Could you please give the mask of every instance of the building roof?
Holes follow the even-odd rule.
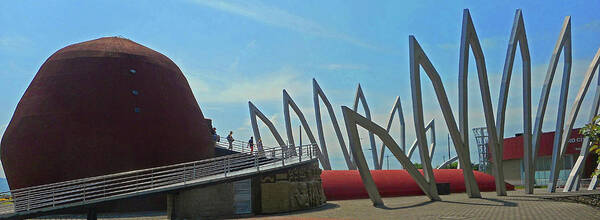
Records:
[[[503,150],[503,160],[519,159],[523,159],[523,135],[507,138],[504,139]],[[541,135],[540,140],[540,147],[537,156],[547,156],[552,155],[553,144],[554,142],[554,136],[555,132],[546,132]],[[579,128],[572,130],[566,152],[566,154],[579,154],[580,149],[584,138],[579,132]]]

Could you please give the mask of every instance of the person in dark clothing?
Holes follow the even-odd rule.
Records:
[[[254,144],[253,138],[252,136],[248,142],[248,144],[251,150],[251,154],[253,152]]]
[[[213,141],[218,142],[219,142],[219,135],[217,135],[217,128],[213,128],[211,133],[213,137]]]
[[[228,146],[229,150],[232,150],[232,144],[234,140],[233,136],[232,138],[232,133],[233,133],[231,130],[230,132],[226,139],[227,139],[229,145]]]

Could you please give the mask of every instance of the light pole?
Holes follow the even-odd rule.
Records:
[[[452,158],[450,156],[450,136],[448,133],[447,141],[448,155],[448,159]]]
[[[386,156],[387,170],[391,170],[389,168],[389,159],[390,155],[386,155],[385,158]]]

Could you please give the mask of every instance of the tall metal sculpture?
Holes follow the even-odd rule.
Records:
[[[303,114],[300,109],[295,103],[285,89],[283,91],[283,103],[284,117],[286,128],[289,144],[296,147],[293,137],[292,125],[291,124],[289,109],[290,105],[298,117],[308,137],[311,144],[316,145],[316,140]],[[331,170],[331,167],[326,149],[322,149],[318,156],[322,166],[326,170]]]
[[[418,171],[393,139],[386,130],[376,124],[369,119],[362,116],[356,112],[351,110],[347,106],[342,106],[342,110],[344,117],[350,145],[352,149],[352,155],[357,166],[365,188],[374,206],[383,207],[384,203],[375,184],[371,174],[363,152],[357,127],[358,125],[376,134],[381,139],[411,176],[427,196],[432,200],[440,200],[437,190],[436,184],[428,157],[427,148],[422,146],[419,147],[423,163],[423,175]]]
[[[565,153],[571,133],[582,103],[594,75],[600,62],[600,49],[599,49],[593,59],[589,66],[584,79],[581,85],[569,115],[569,119],[567,123],[567,127],[564,131],[563,138],[561,142],[559,154],[555,158],[553,155],[553,161],[551,169],[551,177],[556,177],[550,181],[553,181],[552,186],[556,186],[556,183],[559,170],[558,163],[560,163],[560,159]],[[589,142],[589,138],[586,137],[582,145],[578,159],[570,174],[563,191],[567,192],[573,188],[573,179],[580,170],[588,152]],[[598,111],[598,105],[600,102],[600,76],[598,83],[596,87],[596,92],[593,105],[589,118],[591,122]]]
[[[417,139],[411,148],[406,153],[404,117],[399,97],[395,101],[385,130],[372,122],[370,111],[360,84],[357,89],[352,111],[346,107],[342,107],[349,139],[350,147],[347,151],[334,111],[317,82],[313,78],[313,98],[318,131],[322,154],[320,159],[325,169],[330,169],[320,112],[319,96],[327,108],[343,154],[349,169],[358,168],[369,195],[376,205],[383,204],[370,175],[362,149],[356,126],[359,125],[368,130],[374,166],[375,169],[381,169],[386,147],[392,152],[414,178],[429,197],[434,200],[438,199],[431,163],[431,158],[435,149],[435,139],[433,139],[431,147],[427,146],[426,128],[424,124],[420,76],[420,68],[423,68],[432,84],[453,143],[457,153],[457,157],[447,160],[441,167],[458,160],[463,171],[468,197],[482,197],[474,177],[470,158],[468,132],[468,88],[467,84],[469,49],[473,52],[476,64],[488,138],[488,144],[492,154],[496,191],[498,195],[506,195],[502,164],[504,127],[509,88],[517,45],[519,45],[523,67],[523,124],[525,180],[526,193],[533,194],[536,156],[539,150],[544,117],[552,84],[561,53],[564,53],[564,64],[556,125],[556,133],[553,144],[551,175],[548,190],[553,193],[556,187],[560,161],[565,152],[574,123],[595,72],[600,64],[600,49],[596,54],[589,67],[571,110],[566,128],[564,125],[572,59],[571,44],[571,24],[569,15],[565,18],[559,37],[553,52],[543,85],[532,133],[531,116],[531,63],[522,10],[516,10],[505,60],[496,118],[493,113],[484,55],[468,9],[464,9],[459,64],[459,124],[456,123],[445,89],[438,73],[413,35],[409,36],[410,77],[413,107],[413,114]],[[293,143],[289,113],[289,105],[296,112],[312,143],[316,142],[299,108],[284,90],[284,109],[288,139]],[[565,191],[577,189],[582,167],[586,159],[590,141],[585,139],[578,159],[567,181]],[[272,124],[250,101],[249,103],[252,125],[255,137],[260,138],[256,120],[257,116],[266,124],[282,147],[286,146]],[[402,148],[398,146],[389,135],[395,112],[401,125],[400,136]],[[410,162],[410,157],[418,145],[423,166],[423,176],[411,172],[416,170]],[[599,79],[590,118],[597,114],[600,103],[600,79]],[[383,140],[379,156],[375,144],[374,133]],[[359,101],[366,112],[364,117],[357,113]],[[595,177],[589,187],[594,188],[598,181]],[[433,121],[426,127],[431,129],[435,137]]]
[[[367,119],[372,120],[371,117],[370,110],[363,92],[361,87],[359,83],[357,90],[355,98],[353,108],[353,109],[356,113],[358,109],[359,100],[365,112],[365,115]],[[374,168],[377,169],[381,169],[381,167],[378,161],[378,155],[377,151],[374,137],[373,132],[369,131],[369,136],[371,147],[371,151],[373,160]]]
[[[327,148],[325,139],[324,135],[319,102],[319,98],[321,98],[328,112],[335,132],[343,155],[348,169],[351,170],[357,169],[351,160],[348,152],[334,111],[331,104],[327,98],[325,94],[314,78],[313,79],[313,95],[314,107],[317,129],[319,137],[320,145],[323,152],[327,152]]]
[[[492,150],[494,165],[495,182],[497,195],[506,196],[506,186],[504,182],[504,177],[502,167],[502,151],[497,144],[498,140],[494,119],[486,68],[484,56],[468,9],[465,9],[463,15],[462,33],[461,40],[459,66],[459,125],[462,139],[465,149],[469,149],[469,143],[468,134],[470,130],[468,128],[468,83],[467,78],[468,72],[469,46],[475,58],[481,95],[483,104],[486,125],[489,135],[489,145]],[[472,169],[470,163],[470,159],[468,159],[469,163],[467,166],[460,166],[464,169]],[[470,158],[468,153],[461,158],[461,163],[463,158]],[[460,165],[466,165],[464,162]]]
[[[505,119],[508,94],[512,72],[516,51],[517,43],[519,44],[522,63],[522,79],[523,117],[523,162],[528,166],[535,156],[532,152],[532,139],[531,110],[531,63],[527,39],[522,12],[519,8],[516,12],[510,37],[504,66],[499,98],[498,103],[496,126],[498,136],[497,145],[497,149],[503,149],[503,143]],[[531,177],[530,172],[533,172],[529,169],[525,169],[525,191],[529,194],[533,193],[533,185],[528,183],[535,181]]]
[[[396,112],[398,115],[398,120],[400,124],[400,141],[401,147],[403,151],[406,151],[405,132],[405,123],[402,106],[401,101],[399,96],[397,96],[390,113],[390,116],[387,123],[386,130],[388,132],[390,131],[394,116]],[[383,160],[385,152],[385,145],[383,142],[380,151],[379,164],[383,166]],[[410,155],[408,158],[410,159]]]
[[[535,162],[537,153],[538,153],[544,117],[551,87],[561,51],[564,52],[564,65],[560,96],[557,117],[553,151],[553,159],[558,153],[558,146],[561,138],[564,121],[566,102],[570,78],[572,58],[571,41],[570,16],[567,16],[564,21],[559,37],[554,49],[546,75],[539,102],[535,121],[532,142],[533,149],[531,162],[527,165],[529,170],[529,177],[528,187],[533,189],[535,172]],[[548,187],[549,191],[553,192],[555,191],[553,183],[549,183],[553,186]]]
[[[593,190],[597,187],[598,183],[598,175],[594,175],[592,178],[592,179],[588,187],[588,190]],[[600,169],[600,163],[599,163],[596,168],[596,170]]]
[[[559,171],[560,171],[558,165],[562,158],[563,153],[562,146],[564,145],[562,139],[567,138],[564,142],[568,141],[573,125],[571,120],[567,126],[569,130],[564,130],[564,122],[565,118],[566,110],[566,105],[568,94],[568,90],[570,79],[570,69],[569,74],[563,80],[563,84],[567,86],[561,88],[561,94],[559,102],[559,106],[565,106],[562,110],[559,110],[557,120],[560,124],[560,126],[558,122],[555,132],[553,145],[552,162],[550,176],[550,180],[548,184],[548,192],[555,192]],[[569,55],[565,56],[565,62],[567,59],[571,62],[571,40],[570,17],[566,20],[566,28],[567,32],[564,34],[567,38],[565,45],[568,45],[569,49]],[[571,116],[574,120],[577,114],[579,109],[580,103],[578,103],[571,112]],[[569,69],[571,66],[570,62],[569,64]],[[562,77],[565,77],[564,73]]]
[[[287,146],[276,129],[273,124],[253,103],[249,101],[248,103],[249,105],[250,118],[254,136],[256,140],[261,139],[260,133],[257,122],[256,117],[260,118],[263,122],[268,128],[271,132],[275,138],[278,144],[279,145],[285,150],[287,150]],[[257,146],[259,152],[263,152],[262,146],[258,145],[260,146]]]
[[[452,112],[445,89],[438,73],[420,46],[415,37],[411,35],[409,39],[410,76],[413,106],[413,113],[416,133],[420,149],[425,148],[426,152],[426,138],[423,117],[422,95],[421,91],[420,74],[420,67],[422,67],[433,85],[434,90],[448,129],[455,147],[462,168],[465,180],[466,192],[470,198],[481,197],[479,189],[475,180],[469,157],[469,149],[465,146]],[[425,177],[430,176],[431,165],[427,154],[421,153],[422,160]]]
[[[435,119],[432,119],[425,127],[425,132],[430,131],[431,140],[431,144],[427,146],[429,146],[429,157],[432,158],[435,150],[436,145],[435,126]],[[415,150],[418,145],[418,140],[415,140],[409,149],[407,155],[409,159],[413,157],[412,156]],[[427,145],[428,141],[424,144]]]

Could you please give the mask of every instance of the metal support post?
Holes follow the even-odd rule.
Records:
[[[260,171],[258,161],[258,154],[254,154],[254,163],[256,167],[257,171]]]

